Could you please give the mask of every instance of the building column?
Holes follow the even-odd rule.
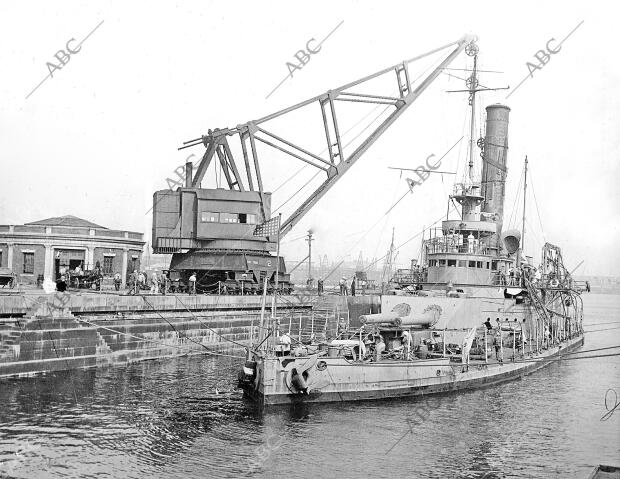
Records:
[[[9,242],[7,245],[8,247],[7,256],[8,254],[7,262],[7,268],[14,272],[13,269],[13,260],[14,248],[14,244]]]
[[[53,268],[54,260],[53,249],[51,245],[45,245],[44,269],[44,279],[48,279],[55,280],[53,277]]]
[[[94,247],[89,246],[86,250],[86,264],[91,271],[95,266],[94,261]]]
[[[122,269],[121,274],[122,284],[121,284],[123,289],[127,288],[126,287],[127,265],[128,267],[128,248],[123,248],[122,259]]]

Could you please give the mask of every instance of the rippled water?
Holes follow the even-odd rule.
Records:
[[[278,408],[263,414],[234,387],[240,360],[232,358],[195,357],[139,363],[128,367],[58,373],[41,378],[0,382],[0,477],[125,477],[129,478],[242,477],[373,477],[546,478],[551,477],[586,478],[595,463],[620,463],[620,410],[607,421],[599,421],[605,410],[604,397],[608,387],[620,392],[620,356],[585,360],[570,360],[556,363],[519,381],[488,389],[420,399]],[[584,350],[620,344],[620,329],[606,329],[620,326],[620,295],[584,295],[587,329],[607,330],[587,334]],[[592,323],[616,323],[589,327]]]

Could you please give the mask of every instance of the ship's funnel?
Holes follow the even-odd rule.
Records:
[[[505,248],[509,254],[513,254],[519,249],[521,238],[521,233],[517,230],[507,230],[502,236],[502,240]]]
[[[505,185],[507,170],[508,128],[510,107],[499,104],[486,106],[486,132],[484,141],[483,162],[481,185],[481,193],[484,198],[481,210],[481,216],[485,221],[497,223],[496,233],[491,236],[489,247],[499,252],[501,246],[499,242],[502,228],[505,193]]]

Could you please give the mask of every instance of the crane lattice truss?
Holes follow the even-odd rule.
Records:
[[[335,183],[427,88],[468,44],[477,41],[475,36],[467,35],[458,40],[380,71],[259,119],[231,128],[209,130],[207,135],[186,142],[180,149],[203,144],[206,150],[195,172],[191,186],[198,189],[209,166],[215,157],[219,161],[228,186],[231,190],[244,191],[258,191],[264,205],[264,193],[256,144],[257,141],[285,153],[326,173],[326,180],[282,223],[280,233],[282,237],[320,200]],[[269,131],[266,126],[267,122],[316,102],[320,105],[326,140],[328,157],[321,157],[296,144]],[[393,108],[384,121],[368,134],[354,151],[345,153],[341,139],[336,108],[336,102],[354,102],[387,105]],[[412,90],[408,67],[410,63],[451,48],[444,60]],[[352,92],[352,88],[362,86],[372,79],[394,73],[400,96],[394,97]],[[247,187],[239,171],[228,141],[228,136],[237,136],[240,142],[247,175]],[[256,175],[252,175],[251,164]]]

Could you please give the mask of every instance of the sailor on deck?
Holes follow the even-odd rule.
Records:
[[[493,329],[493,327],[491,323],[490,317],[488,317],[486,321],[483,323],[486,327],[487,331],[489,331]]]
[[[382,336],[378,333],[375,337],[375,361],[380,361],[381,359],[382,352],[385,350],[386,346]]]
[[[191,294],[195,295],[196,293],[196,283],[197,279],[196,277],[196,273],[194,272],[189,278],[189,283],[190,289],[189,294]]]
[[[276,355],[281,356],[286,356],[290,354],[291,346],[291,340],[290,336],[286,333],[282,333],[277,339],[277,343],[278,349],[277,347]]]
[[[499,329],[494,337],[493,344],[495,349],[495,353],[496,359],[497,360],[501,363],[503,363],[503,358],[501,329],[497,328]]]
[[[412,339],[410,334],[409,331],[404,331],[402,335],[403,353],[403,359],[407,360],[411,359],[410,355],[412,343]]]

